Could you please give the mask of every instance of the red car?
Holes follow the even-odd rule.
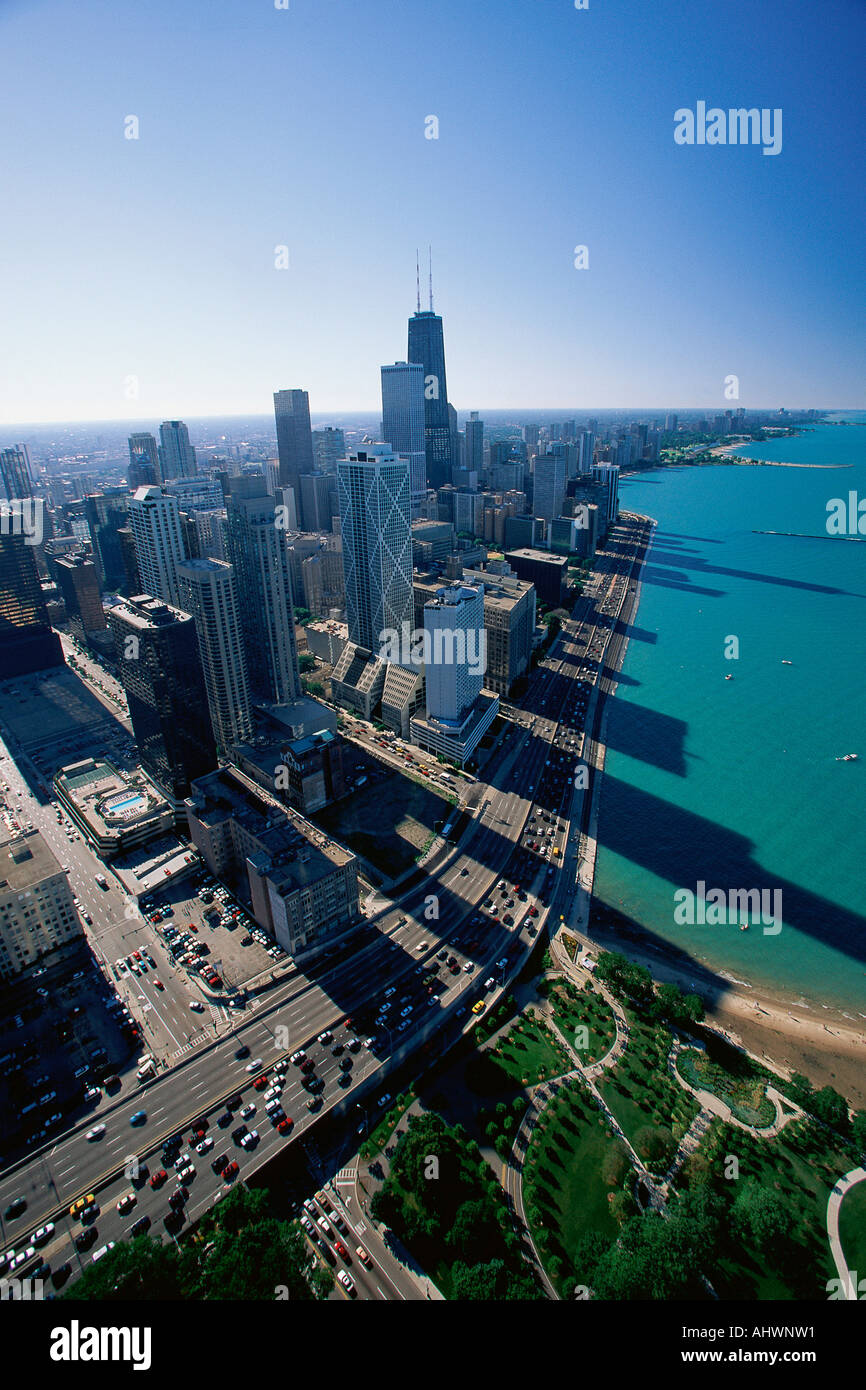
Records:
[[[348,1250],[342,1241],[338,1240],[334,1242],[336,1251],[346,1263],[351,1263],[351,1261]]]
[[[534,907],[530,907],[528,914],[531,917],[538,917],[538,912],[537,908],[533,906]]]
[[[156,977],[153,982],[155,987],[160,991],[163,991],[165,987],[161,981]]]
[[[163,1169],[159,1169],[150,1177],[149,1184],[152,1189],[159,1189],[167,1179],[167,1172]]]
[[[277,1127],[279,1133],[284,1135],[289,1134],[293,1126],[293,1121],[291,1117],[285,1116],[279,1123]]]
[[[238,1173],[239,1171],[239,1164],[235,1161],[231,1161],[224,1169],[222,1175],[226,1183],[231,1182]]]
[[[265,1075],[261,1075],[254,1083],[254,1089],[261,1091],[268,1086],[268,1077]]]
[[[190,923],[188,926],[189,931],[195,934],[199,933],[198,932],[198,927],[194,923]]]

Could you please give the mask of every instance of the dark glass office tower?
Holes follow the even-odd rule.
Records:
[[[51,629],[39,579],[34,550],[25,535],[10,533],[8,516],[0,529],[0,680],[65,664],[59,637]]]
[[[190,782],[217,768],[217,757],[206,690],[193,617],[147,594],[137,594],[112,608],[107,618],[113,634],[120,677],[127,695],[130,717],[138,746],[141,765],[177,808],[190,793]]]
[[[296,508],[300,520],[301,514],[299,477],[314,473],[313,446],[308,393],[301,389],[285,389],[274,392],[274,403],[279,463],[279,482],[281,487],[290,486],[294,488]]]
[[[87,520],[98,571],[103,588],[107,590],[116,590],[122,585],[125,573],[121,546],[118,531],[128,525],[129,505],[129,496],[125,488],[108,489],[102,493],[88,495],[84,500],[85,515]]]
[[[0,477],[4,486],[7,499],[17,500],[35,497],[33,473],[28,450],[26,444],[0,450]]]
[[[451,481],[452,453],[451,425],[448,406],[442,317],[431,311],[419,311],[408,320],[408,361],[423,364],[425,380],[425,437],[428,487],[438,488]]]

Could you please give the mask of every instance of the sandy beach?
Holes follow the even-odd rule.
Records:
[[[707,1006],[707,1020],[728,1033],[733,1039],[769,1065],[807,1075],[818,1088],[828,1084],[845,1096],[855,1109],[866,1109],[866,1020],[853,1020],[838,1010],[805,1001],[791,1002],[760,988],[753,989],[743,982],[727,982],[716,973],[678,953],[648,942],[637,925],[623,921],[621,926],[593,921],[588,935],[603,949],[618,950],[651,971],[655,980],[676,982],[686,992],[700,993]]]

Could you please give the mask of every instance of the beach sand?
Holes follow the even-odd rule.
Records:
[[[845,1096],[854,1109],[866,1109],[866,1020],[852,1020],[837,1009],[804,1001],[790,1002],[763,989],[726,981],[698,962],[646,941],[640,928],[631,923],[612,928],[611,913],[604,910],[605,924],[593,921],[589,935],[602,949],[617,950],[649,969],[655,980],[676,982],[686,992],[700,993],[707,1006],[707,1020],[768,1065],[804,1074],[819,1088],[828,1084]]]

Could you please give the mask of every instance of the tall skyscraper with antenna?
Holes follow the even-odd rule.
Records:
[[[452,442],[448,406],[442,317],[433,312],[432,261],[431,255],[429,277],[429,310],[422,311],[420,305],[420,279],[416,259],[417,309],[408,324],[408,363],[422,363],[424,371],[425,424],[425,445],[428,485],[437,488],[451,481],[452,457]]]

